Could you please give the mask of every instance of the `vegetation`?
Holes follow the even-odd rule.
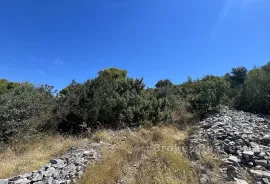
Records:
[[[154,127],[147,129],[142,128],[137,131],[129,132],[122,131],[117,136],[113,136],[108,133],[105,140],[118,143],[114,150],[112,149],[104,148],[103,152],[105,152],[103,159],[95,164],[90,164],[83,178],[80,182],[82,184],[86,184],[90,183],[101,184],[114,183],[123,180],[127,183],[134,184],[146,183],[161,184],[166,184],[178,183],[182,184],[195,183],[193,184],[199,183],[197,175],[191,168],[190,161],[182,149],[173,151],[170,149],[183,146],[186,137],[185,133],[172,126],[162,126],[160,127]],[[114,139],[122,139],[122,141],[117,141]],[[124,141],[122,137],[126,137]]]
[[[58,93],[55,93],[52,86],[35,86],[29,83],[16,83],[10,82],[4,79],[0,80],[0,141],[6,143],[12,142],[23,138],[28,139],[42,133],[48,133],[65,132],[75,134],[88,134],[98,129],[109,127],[115,129],[129,126],[171,124],[172,123],[177,124],[181,128],[185,128],[197,121],[197,119],[216,111],[219,105],[227,105],[242,110],[265,114],[269,114],[270,100],[269,94],[270,90],[270,63],[260,67],[255,67],[249,71],[244,67],[233,68],[231,72],[220,77],[216,76],[208,75],[200,79],[192,80],[189,76],[186,82],[177,85],[172,83],[169,79],[165,79],[158,81],[154,88],[146,88],[142,78],[138,80],[127,76],[127,71],[115,68],[106,69],[98,72],[98,76],[83,83],[79,83],[73,80],[69,85]]]
[[[244,67],[233,68],[231,72],[221,76],[206,75],[200,79],[193,80],[189,77],[183,84],[174,84],[168,79],[159,80],[154,88],[146,88],[142,78],[140,79],[128,77],[127,71],[115,68],[111,68],[99,71],[97,77],[79,84],[74,80],[65,88],[58,93],[54,91],[52,86],[44,85],[38,86],[28,83],[14,83],[4,79],[0,79],[0,167],[5,168],[0,171],[0,177],[7,177],[37,168],[44,164],[53,156],[66,150],[71,146],[80,144],[82,140],[71,138],[62,138],[59,134],[83,136],[93,135],[92,141],[104,141],[112,143],[117,148],[103,150],[104,156],[101,161],[89,167],[81,183],[112,183],[122,178],[128,179],[129,183],[198,183],[198,177],[191,167],[186,154],[180,150],[174,152],[164,149],[158,150],[152,149],[151,144],[170,147],[184,144],[184,139],[195,132],[198,119],[217,111],[220,105],[226,105],[241,110],[269,115],[270,111],[270,62],[261,67],[255,67],[249,71]],[[207,154],[200,159],[203,164],[217,170],[219,162],[211,155]],[[120,131],[124,127],[141,127],[136,131]],[[121,129],[113,137],[106,128]],[[136,172],[131,168],[137,163]]]
[[[0,79],[0,95],[6,93],[7,93],[14,89],[15,88],[19,85],[19,83],[9,82],[8,80],[4,79]]]
[[[49,123],[48,119],[50,116],[49,112],[53,105],[55,100],[52,93],[52,87],[45,85],[46,86],[36,87],[32,84],[26,83],[22,83],[17,87],[7,93],[0,95],[0,141],[7,142],[16,137],[20,139],[26,137],[32,136],[38,134],[44,124]]]
[[[38,169],[48,163],[51,158],[66,151],[71,147],[79,144],[83,144],[83,140],[77,139],[70,137],[64,138],[60,136],[44,136],[42,138],[25,142],[21,144],[16,143],[11,145],[4,151],[0,153],[0,178],[6,178],[21,174]]]

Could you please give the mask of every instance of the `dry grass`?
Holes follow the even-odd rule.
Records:
[[[126,147],[126,145],[121,145],[115,152],[111,150],[106,150],[104,154],[104,159],[101,161],[93,165],[90,165],[87,170],[81,182],[82,183],[87,183],[104,184],[111,184],[119,178],[120,174],[121,171],[122,173],[122,167],[125,163],[126,164],[130,148]]]
[[[105,141],[111,141],[109,140],[113,137],[112,136],[108,131],[109,130],[100,130],[96,132],[95,133],[92,137],[92,140],[96,142]]]
[[[190,183],[194,184],[198,183],[196,175],[193,171],[187,158],[183,153],[163,150],[158,152],[150,152],[148,156],[149,156],[139,168],[132,182],[130,183],[139,184],[190,184]]]
[[[21,174],[35,170],[48,163],[51,158],[68,150],[71,146],[78,145],[84,141],[74,138],[64,138],[60,136],[47,136],[38,140],[32,141],[27,142],[11,146],[1,153],[0,154],[0,178],[5,178],[13,176],[19,174]]]
[[[151,137],[148,130],[143,129],[138,132],[130,132],[120,131],[115,134],[117,135],[112,136],[108,133],[103,132],[103,134],[110,135],[109,138],[109,142],[118,144],[117,148],[114,150],[103,148],[103,159],[99,162],[93,165],[89,165],[85,174],[83,178],[79,183],[88,184],[93,184],[91,183],[100,184],[109,184],[113,183],[119,179],[121,175],[125,172],[124,170],[124,166],[129,163],[133,161],[145,150],[141,149],[144,148],[149,144]],[[108,139],[101,139],[104,141]],[[96,137],[96,135],[93,136]]]
[[[153,142],[160,144],[159,149],[149,149],[147,153],[147,158],[139,168],[136,174],[130,183],[135,184],[190,184],[190,183],[194,184],[198,183],[197,175],[192,169],[190,163],[186,154],[182,152],[181,147],[185,138],[185,133],[173,127],[154,127],[153,130]]]
[[[91,166],[90,164],[83,178],[80,183],[85,184],[110,184],[122,179],[125,177],[128,183],[135,184],[162,184],[166,183],[171,184],[176,183],[189,184],[187,183],[197,184],[197,177],[190,166],[190,163],[186,155],[180,150],[163,149],[161,150],[154,149],[151,147],[152,143],[165,147],[163,148],[174,147],[184,142],[186,135],[185,133],[180,131],[174,127],[153,127],[148,129],[141,128],[140,130],[132,132],[123,132],[118,134],[112,138],[111,142],[117,140],[121,140],[115,150],[111,150],[105,149],[102,160]],[[128,168],[136,162],[140,164],[135,173],[127,173],[129,172]],[[144,155],[144,159],[142,162],[142,155]]]
[[[218,157],[218,156],[211,152],[207,152],[203,153],[201,156],[200,154],[200,159],[199,157],[201,163],[205,166],[212,170],[219,170],[221,163],[222,163],[221,158]]]

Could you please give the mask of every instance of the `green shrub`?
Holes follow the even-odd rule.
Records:
[[[58,116],[60,117],[59,129],[65,131],[76,133],[83,131],[82,126],[84,123],[88,128],[107,127],[111,127],[116,128],[126,126],[137,126],[146,119],[156,124],[170,119],[170,107],[168,100],[165,98],[156,98],[152,90],[145,90],[144,87],[143,79],[135,79],[127,77],[127,71],[114,68],[110,68],[99,72],[98,77],[89,80],[84,83],[80,84],[74,81],[66,88],[60,92]]]
[[[4,79],[0,79],[0,95],[5,93],[9,92],[20,85],[18,84],[20,83],[10,82],[8,80]]]
[[[264,67],[260,68],[255,68],[252,70],[248,72],[246,80],[244,84],[243,90],[241,92],[236,98],[234,104],[234,106],[238,109],[255,113],[259,113],[268,114],[270,113],[270,96],[269,98],[270,90],[270,73],[264,69]]]
[[[13,90],[7,93],[0,95],[0,141],[7,141],[19,135],[19,134],[24,137],[28,136],[42,127],[42,123],[46,123],[48,116],[45,114],[52,108],[54,100],[52,93],[52,87],[48,86],[35,87],[34,85],[27,83],[23,83]]]
[[[180,86],[180,93],[183,97],[190,104],[189,111],[203,116],[204,115],[214,110],[220,104],[221,100],[224,96],[229,86],[228,82],[223,78],[222,77],[210,76],[205,76],[205,77],[199,80],[192,81],[190,80]]]

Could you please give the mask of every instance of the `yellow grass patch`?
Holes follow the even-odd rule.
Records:
[[[186,133],[180,131],[174,127],[154,127],[153,130],[153,141],[159,145],[158,149],[149,149],[147,153],[147,159],[142,163],[138,169],[136,174],[132,179],[130,183],[135,184],[190,184],[190,183],[194,184],[198,183],[198,178],[196,174],[191,167],[190,162],[186,154],[182,151],[181,147],[186,137]]]
[[[84,176],[80,183],[85,184],[110,184],[120,180],[123,176],[130,177],[125,181],[131,184],[172,184],[176,183],[189,184],[194,184],[198,183],[197,176],[191,167],[187,155],[179,149],[178,150],[165,149],[170,147],[182,146],[187,134],[172,126],[165,127],[154,127],[146,129],[142,128],[136,131],[119,133],[112,138],[111,143],[115,140],[121,140],[118,144],[115,150],[103,149],[103,159],[95,164],[88,167]],[[136,162],[140,164],[135,172],[129,173],[129,167]],[[164,149],[153,149],[152,144],[161,145]]]
[[[61,154],[66,151],[71,147],[79,144],[83,142],[83,140],[72,138],[64,138],[60,136],[47,136],[38,140],[32,141],[27,142],[12,146],[3,151],[0,155],[0,178],[5,178],[13,176],[19,174],[23,174],[38,169],[48,163],[50,159],[59,154]]]

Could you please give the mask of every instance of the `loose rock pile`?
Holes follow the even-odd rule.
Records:
[[[60,157],[56,159],[52,159],[46,166],[42,167],[38,170],[25,174],[17,176],[7,179],[0,179],[0,184],[65,184],[74,183],[77,179],[81,177],[85,169],[88,162],[93,162],[100,158],[100,151],[101,143],[92,143],[89,147],[84,149],[80,148],[73,148],[65,154]]]
[[[200,152],[209,149],[224,158],[221,170],[226,181],[229,182],[233,181],[237,183],[243,183],[270,184],[270,122],[269,120],[250,113],[243,112],[232,110],[225,108],[220,113],[206,119],[200,123],[200,129],[191,138],[189,143],[191,156],[194,158],[200,154]],[[205,180],[207,184],[207,180]]]

